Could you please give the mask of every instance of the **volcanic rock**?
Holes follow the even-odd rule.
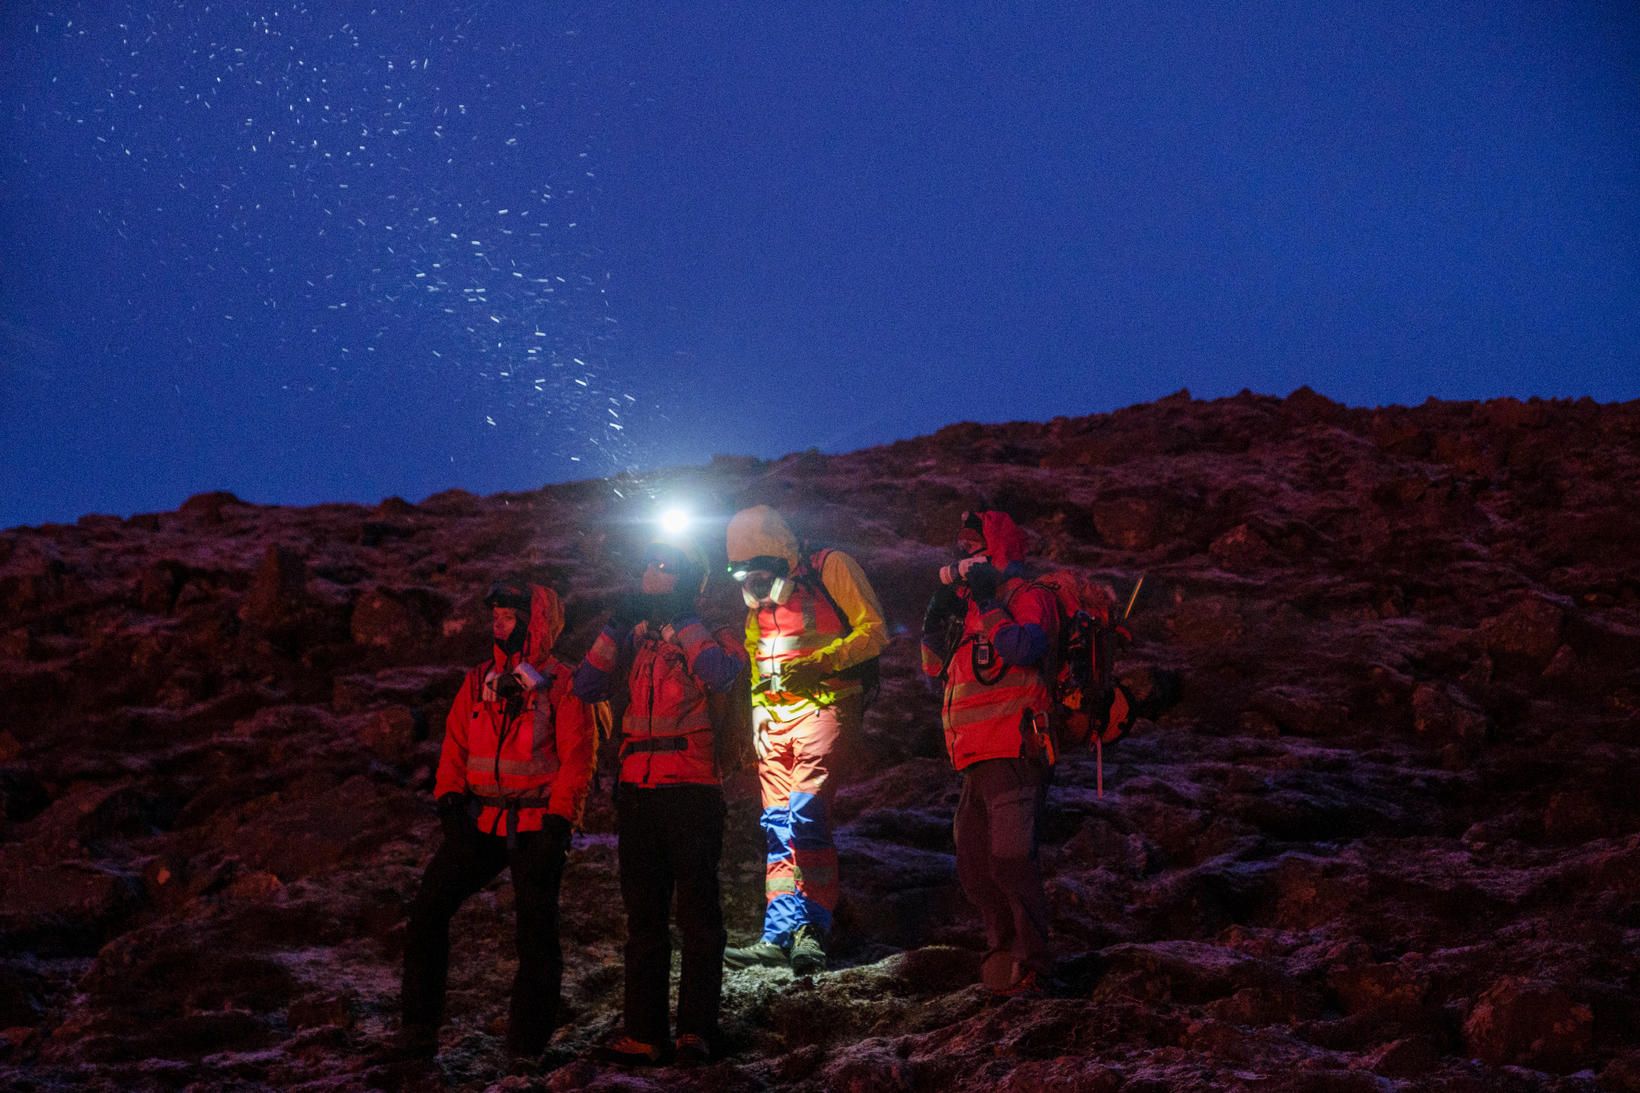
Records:
[[[354,606],[350,632],[355,643],[380,649],[400,657],[426,646],[438,632],[437,622],[448,611],[449,603],[437,594],[424,590],[379,588],[364,595]]]
[[[1503,664],[1517,665],[1527,669],[1543,670],[1560,646],[1565,613],[1563,608],[1541,597],[1525,597],[1509,609],[1483,621],[1480,628],[1481,640],[1493,658]]]
[[[864,452],[748,460],[484,498],[454,490],[423,501],[285,509],[205,493],[174,512],[0,531],[0,1084],[22,1088],[456,1088],[1297,1090],[1640,1088],[1640,806],[1628,773],[1640,767],[1640,592],[1632,562],[1640,531],[1640,404],[1502,400],[1357,410],[1304,391],[1199,402],[1185,393],[1100,416],[997,425],[964,424]],[[555,585],[569,608],[561,655],[583,655],[647,541],[638,498],[675,487],[721,507],[775,503],[812,539],[850,551],[874,581],[894,625],[879,697],[844,750],[848,773],[832,803],[843,880],[825,975],[752,968],[725,978],[723,1059],[701,1070],[624,1075],[597,1061],[594,1049],[620,1027],[623,928],[606,760],[563,878],[564,1017],[543,1075],[510,1075],[500,1035],[513,968],[512,892],[504,877],[473,896],[453,921],[448,1021],[433,1071],[412,1075],[374,1062],[391,1051],[407,903],[440,836],[430,796],[445,714],[467,669],[489,654],[484,588],[509,572]],[[961,512],[983,500],[1015,509],[1037,559],[1128,591],[1145,575],[1118,670],[1141,716],[1118,745],[1063,754],[1047,798],[1040,855],[1059,961],[1045,998],[992,999],[979,984],[985,929],[958,885],[949,822],[962,783],[945,760],[939,694],[920,674],[916,629]],[[721,881],[731,944],[755,936],[765,898],[757,781],[731,771]],[[716,571],[703,602],[713,626],[741,625],[739,592]]]
[[[241,619],[267,627],[273,627],[299,613],[306,596],[307,570],[302,557],[294,550],[277,545],[270,546],[255,574],[240,611]]]
[[[1590,1046],[1594,1017],[1590,1008],[1551,984],[1510,977],[1499,981],[1481,995],[1464,1024],[1464,1039],[1470,1051],[1483,1061],[1494,1065],[1511,1064],[1553,1068],[1572,1066]]]

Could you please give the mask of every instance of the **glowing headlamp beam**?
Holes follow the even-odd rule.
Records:
[[[691,515],[685,508],[674,506],[662,511],[657,519],[657,523],[662,533],[668,536],[680,536],[687,531],[691,523]]]

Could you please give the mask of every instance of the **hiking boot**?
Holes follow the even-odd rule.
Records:
[[[816,927],[805,925],[799,927],[794,931],[789,960],[794,974],[803,975],[812,975],[826,970],[827,958],[823,943],[823,934]]]
[[[709,1042],[703,1037],[695,1034],[683,1034],[678,1036],[674,1044],[674,1058],[676,1065],[683,1067],[700,1066],[711,1062],[711,1050]]]
[[[660,1065],[665,1060],[662,1045],[643,1042],[629,1035],[624,1035],[617,1040],[599,1049],[598,1055],[601,1060],[619,1065],[641,1067]]]
[[[992,990],[992,996],[1000,1000],[1015,998],[1040,999],[1046,997],[1048,993],[1042,977],[1034,970],[1028,970],[1009,986]]]
[[[724,964],[728,967],[737,969],[752,967],[786,967],[790,965],[790,959],[785,949],[766,940],[759,940],[745,947],[729,947],[724,950]]]

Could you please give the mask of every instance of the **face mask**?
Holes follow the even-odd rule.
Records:
[[[748,576],[741,586],[744,601],[749,608],[758,608],[769,604],[782,605],[788,602],[795,589],[795,583],[787,577],[777,577],[762,573],[755,573]]]

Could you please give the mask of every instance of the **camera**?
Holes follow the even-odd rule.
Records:
[[[989,564],[989,555],[982,551],[942,567],[939,571],[939,578],[942,584],[949,585],[959,585],[966,584],[969,570],[976,565],[983,564]]]
[[[516,673],[508,673],[498,677],[495,682],[494,688],[497,699],[504,702],[512,702],[522,697],[525,691],[525,686]]]

